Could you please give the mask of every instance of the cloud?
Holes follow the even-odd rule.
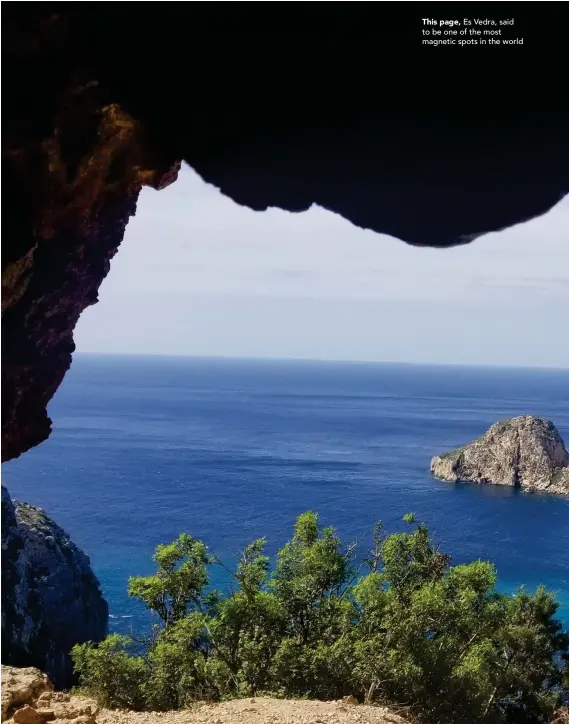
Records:
[[[558,203],[548,214],[500,232],[489,233],[470,244],[445,250],[411,247],[391,237],[356,228],[343,218],[315,206],[299,215],[272,208],[261,214],[239,206],[203,181],[188,166],[183,168],[177,183],[160,192],[144,189],[120,250],[100,294],[101,302],[81,318],[76,336],[80,348],[123,351],[143,345],[149,351],[204,353],[213,348],[231,354],[244,346],[235,340],[235,328],[254,350],[258,349],[255,337],[266,324],[289,325],[293,331],[278,342],[264,329],[265,340],[273,339],[274,350],[289,346],[297,355],[304,341],[308,350],[320,345],[323,357],[344,342],[334,331],[343,308],[359,315],[342,333],[352,350],[392,358],[390,351],[404,350],[396,341],[398,319],[404,319],[406,336],[418,341],[411,353],[419,360],[445,351],[451,362],[457,345],[468,343],[473,331],[457,326],[452,343],[426,338],[423,330],[436,329],[443,309],[452,309],[456,319],[463,317],[475,330],[488,361],[503,354],[500,335],[490,331],[492,320],[517,327],[516,317],[537,319],[556,336],[549,353],[551,358],[569,360],[568,341],[558,331],[566,326],[566,310],[569,306],[569,196]],[[533,359],[532,345],[543,344],[543,331],[527,327],[515,353]],[[180,317],[193,315],[198,308],[205,325],[195,328],[188,339],[180,340]],[[148,339],[148,310],[164,321],[161,330]],[[382,310],[372,333],[392,341],[378,349],[366,326]],[[307,334],[309,317],[301,312],[303,306],[315,310],[312,319],[320,332]],[[127,308],[133,318],[124,319]],[[349,350],[339,357],[352,356]]]

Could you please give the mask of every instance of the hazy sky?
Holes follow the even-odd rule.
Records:
[[[78,352],[102,352],[396,361],[569,367],[569,196],[543,217],[498,233],[489,234],[466,246],[442,250],[411,247],[390,237],[355,228],[343,218],[317,207],[298,215],[274,209],[259,213],[239,206],[202,181],[189,167],[184,167],[177,182],[161,192],[144,189],[120,250],[100,291],[100,303],[84,312],[75,333]]]

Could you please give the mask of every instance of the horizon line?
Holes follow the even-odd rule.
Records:
[[[547,366],[495,363],[430,362],[426,361],[373,360],[359,359],[295,357],[281,356],[224,355],[187,354],[183,353],[86,351],[85,351],[74,351],[73,356],[126,357],[145,357],[169,359],[207,360],[226,361],[275,362],[298,362],[328,364],[341,364],[391,366],[440,367],[452,367],[472,369],[487,369],[548,371],[569,372],[569,367]]]

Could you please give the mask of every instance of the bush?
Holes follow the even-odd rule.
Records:
[[[495,567],[484,561],[451,567],[449,557],[434,546],[426,526],[405,515],[409,531],[385,536],[379,524],[374,531],[372,551],[362,565],[356,568],[356,545],[345,548],[332,528],[320,529],[316,513],[306,512],[297,519],[292,539],[278,552],[274,569],[264,554],[265,539],[255,541],[245,548],[234,572],[235,588],[225,596],[208,590],[208,566],[220,563],[211,557],[202,543],[185,534],[169,545],[156,548],[156,575],[129,580],[129,594],[140,599],[156,616],[157,622],[143,647],[127,637],[111,636],[97,646],[83,643],[71,652],[82,688],[106,707],[165,710],[183,707],[196,700],[210,700],[259,694],[330,699],[354,693],[361,701],[401,706],[424,722],[545,723],[567,700],[569,638],[556,618],[558,603],[542,587],[532,596],[522,590],[512,597],[497,593]]]
[[[130,639],[115,634],[108,637],[95,648],[89,643],[75,645],[72,654],[75,671],[85,686],[85,692],[94,697],[102,706],[110,708],[142,709],[146,703],[143,691],[148,672],[143,658],[129,653]]]

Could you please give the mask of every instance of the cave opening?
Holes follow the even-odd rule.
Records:
[[[428,454],[472,438],[497,417],[531,412],[556,416],[562,431],[569,421],[558,398],[566,384],[566,340],[560,334],[567,297],[564,244],[569,223],[568,197],[541,217],[448,249],[409,246],[392,237],[365,230],[318,206],[298,214],[273,208],[260,212],[240,206],[183,164],[177,181],[161,191],[145,188],[96,304],[85,310],[76,328],[74,363],[49,407],[55,430],[46,442],[3,468],[15,495],[46,508],[89,554],[111,608],[110,631],[121,632],[147,621],[126,593],[126,580],[132,572],[150,573],[153,547],[185,530],[205,539],[227,562],[271,520],[270,552],[285,539],[290,522],[308,503],[339,528],[360,536],[379,513],[393,526],[410,504],[401,502],[398,489],[402,483],[418,509],[464,559],[485,554],[485,545],[493,539],[497,502],[509,500],[510,491],[490,484],[467,492],[470,530],[457,541],[454,519],[460,488],[438,487],[428,475]],[[516,530],[516,543],[502,559],[505,588],[526,580],[528,543]],[[102,499],[109,503],[85,526],[85,510],[96,511]],[[532,516],[527,498],[520,497],[518,515]],[[562,531],[552,528],[548,544],[553,545]],[[549,574],[553,580],[560,576],[556,563]],[[213,529],[232,532],[221,537],[211,534]],[[125,509],[133,520],[123,525]]]

